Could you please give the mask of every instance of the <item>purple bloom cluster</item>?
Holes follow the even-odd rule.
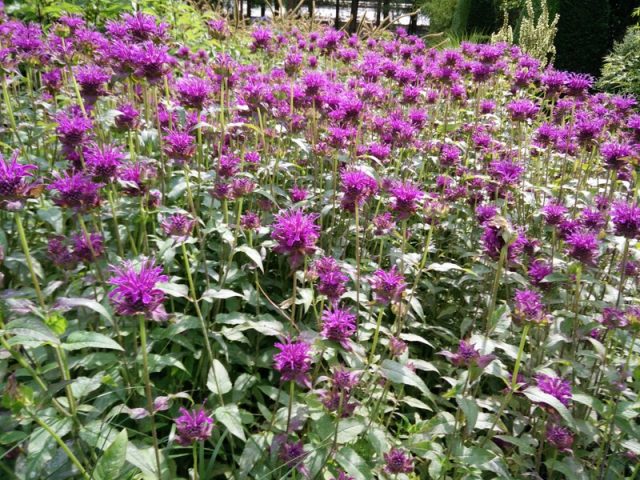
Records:
[[[271,237],[276,243],[275,251],[289,256],[289,261],[292,269],[296,269],[301,264],[304,257],[311,254],[315,251],[315,245],[319,235],[320,227],[315,224],[317,214],[305,214],[298,210],[281,211],[276,217],[273,225]]]
[[[183,446],[188,446],[195,442],[208,440],[212,434],[214,421],[203,409],[198,409],[190,411],[182,407],[179,410],[181,415],[175,419],[176,429],[177,433],[176,442]]]
[[[280,372],[282,381],[294,381],[303,386],[311,389],[311,383],[308,373],[311,366],[311,358],[310,353],[311,349],[311,345],[303,340],[297,341],[292,341],[292,339],[288,339],[282,343],[279,342],[274,345],[281,351],[274,356],[274,365],[276,370]]]

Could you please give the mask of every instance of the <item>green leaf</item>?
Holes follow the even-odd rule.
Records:
[[[453,263],[447,262],[443,263],[433,263],[429,265],[426,269],[427,271],[432,270],[438,272],[447,272],[453,270],[464,270],[458,265]]]
[[[543,392],[537,387],[532,386],[524,390],[523,394],[533,402],[543,403],[553,408],[561,415],[568,425],[575,429],[575,422],[568,409],[555,397],[549,394]]]
[[[45,320],[45,324],[57,335],[62,335],[66,331],[67,325],[67,321],[65,317],[57,312],[55,312],[48,315]]]
[[[210,289],[205,291],[202,295],[201,299],[205,301],[211,301],[214,299],[228,299],[234,297],[242,297],[242,295],[232,290],[226,289],[216,290],[218,289]]]
[[[246,254],[250,259],[260,270],[260,271],[264,273],[263,262],[260,253],[256,250],[252,248],[247,245],[242,245],[235,248],[235,252],[240,252]]]
[[[431,393],[422,379],[414,372],[404,365],[392,360],[387,359],[382,362],[381,370],[384,376],[394,383],[398,383],[412,386],[417,388],[426,395],[430,397]]]
[[[105,335],[95,332],[75,331],[68,336],[67,341],[61,346],[66,350],[72,351],[87,348],[98,348],[123,351],[125,350],[115,341]]]
[[[368,480],[374,477],[370,468],[364,460],[350,447],[343,447],[336,455],[336,460],[348,475],[352,476],[356,480]]]
[[[207,382],[207,388],[215,394],[225,394],[232,390],[232,385],[228,372],[221,362],[214,358],[213,363],[208,373]]]
[[[114,323],[112,315],[109,312],[104,306],[95,300],[91,299],[81,298],[72,298],[62,297],[57,300],[57,304],[63,307],[71,308],[82,307],[88,308],[94,311],[106,319],[111,323]]]
[[[92,475],[93,480],[109,480],[118,478],[119,473],[126,461],[127,446],[128,442],[127,430],[123,429],[116,437],[109,447],[105,451],[98,461]]]
[[[170,282],[165,282],[157,284],[158,289],[159,289],[168,295],[173,297],[184,298],[188,298],[188,294],[189,290],[187,285]]]
[[[466,427],[467,433],[471,433],[475,427],[478,417],[479,410],[475,400],[471,398],[457,398],[458,404],[462,410],[466,418]]]
[[[360,434],[366,430],[366,425],[363,420],[354,417],[340,420],[338,427],[337,444],[344,444],[349,443],[356,439]]]
[[[40,320],[32,318],[24,318],[15,320],[6,325],[5,331],[14,336],[8,340],[9,345],[28,344],[26,343],[37,344],[47,343],[53,345],[60,345],[60,341],[56,335]]]
[[[228,404],[215,409],[214,414],[215,418],[227,428],[230,433],[244,441],[246,440],[242,424],[240,421],[240,413],[237,405],[233,404]]]

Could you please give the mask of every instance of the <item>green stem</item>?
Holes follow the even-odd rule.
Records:
[[[36,275],[29,249],[22,221],[19,213],[17,211],[14,215],[18,231],[20,241],[26,260],[27,266],[29,270],[38,301],[42,309],[46,309],[44,298],[40,288],[39,282]]]
[[[75,455],[69,448],[59,435],[48,425],[35,414],[29,412],[31,418],[51,436],[62,449],[71,461],[78,469],[83,478],[87,480],[90,480],[91,477],[78,459]]]
[[[293,401],[295,392],[295,383],[293,380],[291,382],[290,380],[289,397],[287,416],[286,431],[288,434],[290,425],[292,414]]]
[[[376,328],[375,330],[369,357],[368,362],[369,365],[372,364],[379,337],[379,333],[381,326],[382,318],[384,314],[384,310],[382,307],[379,311],[376,324]]]
[[[143,367],[143,373],[147,403],[147,407],[151,422],[152,434],[157,473],[158,480],[161,480],[161,466],[159,450],[159,445],[157,432],[154,413],[154,409],[150,378],[148,364],[147,344],[145,318],[142,314],[138,316],[139,323],[140,345],[142,353]]]

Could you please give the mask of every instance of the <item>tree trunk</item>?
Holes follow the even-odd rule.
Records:
[[[357,31],[358,23],[359,0],[352,0],[351,3],[351,19],[349,27],[349,32],[354,33]]]
[[[377,0],[376,7],[376,21],[375,23],[376,27],[380,25],[381,20],[382,8],[382,0]]]
[[[385,20],[389,17],[390,13],[390,0],[383,0],[383,9],[382,7],[383,13],[383,20]]]
[[[314,14],[314,0],[307,0],[307,5],[309,16],[309,18],[313,18]]]
[[[260,6],[261,10],[261,16],[263,19],[266,15],[266,3],[263,2]]]
[[[335,28],[338,29],[340,28],[340,0],[336,0],[335,19]]]
[[[251,17],[251,11],[252,5],[251,0],[246,0],[247,3],[246,14],[247,19],[250,19]]]
[[[410,20],[408,31],[409,34],[414,34],[417,32],[418,14],[419,13],[414,13],[416,14],[411,15]],[[418,4],[417,0],[414,0],[411,7],[412,9],[412,13],[418,10]]]

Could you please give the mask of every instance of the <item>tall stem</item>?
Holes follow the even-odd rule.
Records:
[[[142,314],[138,316],[139,324],[140,346],[141,346],[143,365],[143,373],[147,403],[147,407],[151,422],[152,434],[157,473],[158,480],[161,480],[161,466],[159,450],[159,445],[155,420],[153,400],[151,386],[148,364],[147,344],[145,318]]]
[[[26,261],[31,277],[38,301],[42,309],[46,309],[44,298],[40,288],[39,282],[37,278],[30,253],[29,248],[20,214],[17,211],[14,215],[18,231],[19,238]]]

